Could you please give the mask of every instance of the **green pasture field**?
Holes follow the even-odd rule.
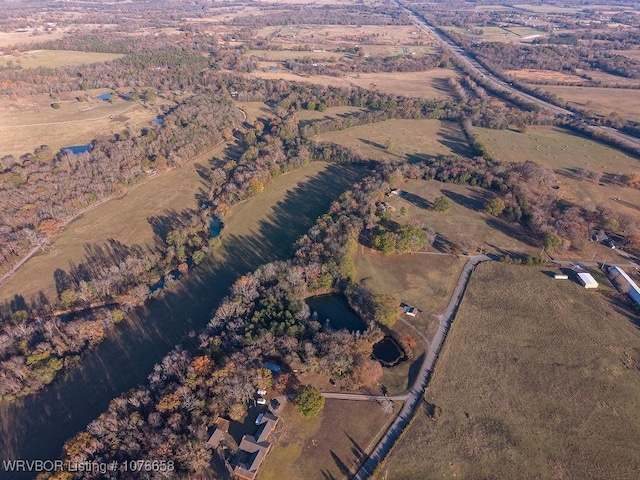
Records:
[[[494,478],[635,479],[640,466],[640,404],[640,334],[637,316],[602,292],[586,290],[572,281],[555,281],[544,269],[491,263],[480,265],[474,273],[437,364],[423,404],[379,471],[378,479]]]

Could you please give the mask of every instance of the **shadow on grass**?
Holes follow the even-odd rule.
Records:
[[[81,368],[71,368],[62,376],[37,394],[9,403],[0,403],[0,457],[28,459],[58,458],[61,454],[63,442],[82,429],[107,408],[110,400],[146,380],[154,365],[193,331],[201,329],[208,323],[212,311],[225,295],[238,275],[248,272],[269,261],[288,258],[293,252],[293,242],[310,228],[317,217],[328,209],[330,202],[368,172],[365,166],[331,165],[327,169],[290,190],[284,200],[276,205],[269,217],[258,223],[258,233],[251,235],[228,235],[219,254],[208,257],[195,269],[175,283],[160,296],[133,310],[126,320],[110,331],[105,341],[83,356]],[[18,475],[16,479],[33,478],[27,474]]]
[[[418,376],[421,367],[424,361],[426,353],[422,353],[421,355],[414,360],[411,364],[409,368],[407,380],[407,390],[409,390],[415,382]]]

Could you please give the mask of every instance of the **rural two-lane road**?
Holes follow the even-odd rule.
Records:
[[[365,480],[369,478],[377,466],[387,454],[398,437],[415,413],[430,378],[437,359],[449,329],[458,309],[472,272],[479,263],[490,260],[486,255],[471,256],[465,265],[457,282],[452,296],[445,310],[441,316],[438,329],[430,345],[427,343],[428,353],[409,392],[403,395],[386,397],[373,395],[340,393],[322,393],[325,398],[348,400],[375,401],[384,399],[404,402],[401,411],[380,440],[371,454],[353,478],[355,480]]]

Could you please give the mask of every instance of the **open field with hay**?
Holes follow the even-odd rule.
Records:
[[[426,400],[380,470],[379,478],[408,479],[465,478],[494,478],[635,479],[640,468],[640,408],[636,399],[640,397],[640,333],[637,317],[599,291],[589,291],[570,281],[557,281],[540,269],[491,263],[480,265],[473,275],[425,396]]]
[[[114,97],[112,103],[95,98],[105,91],[79,91],[63,93],[54,101],[46,94],[3,101],[0,105],[0,155],[12,154],[17,157],[41,145],[49,145],[55,153],[62,147],[88,143],[97,138],[107,138],[126,129],[133,131],[149,126],[151,121],[161,113],[160,106],[165,102],[161,99],[151,106]],[[51,106],[55,101],[61,107],[56,109]]]
[[[373,448],[377,440],[399,411],[400,404],[396,401],[394,413],[386,413],[374,402],[331,400],[326,401],[324,409],[316,418],[307,419],[300,414],[294,405],[287,403],[282,416],[282,430],[259,472],[259,480],[277,480],[285,478],[304,478],[310,480],[342,479],[354,473],[359,464]]]
[[[292,81],[315,83],[327,86],[345,87],[356,86],[368,89],[381,91],[388,94],[429,98],[444,97],[450,97],[451,93],[447,83],[448,78],[458,76],[454,70],[439,68],[422,72],[372,73],[366,73],[342,75],[337,77],[325,75],[299,75],[274,62],[260,62],[261,69],[254,71],[250,75],[258,78],[273,79],[281,79]]]
[[[603,116],[607,116],[614,112],[624,119],[640,122],[640,94],[638,90],[619,89],[595,87],[561,86],[543,85],[542,89],[556,95],[566,101],[568,105],[596,113]]]
[[[364,158],[386,161],[395,161],[402,160],[409,161],[427,156],[446,155],[454,153],[463,155],[469,153],[468,144],[459,126],[454,123],[428,119],[422,120],[416,120],[394,119],[381,122],[353,127],[337,131],[327,132],[317,136],[318,140],[336,143],[352,149],[356,153]]]
[[[117,54],[63,50],[31,50],[33,51],[20,52],[20,54],[0,57],[0,66],[5,66],[10,62],[23,68],[27,69],[40,67],[57,68],[55,67],[78,65],[108,61],[123,57],[125,55]]]
[[[327,51],[360,46],[368,53],[373,55],[386,54],[390,51],[402,51],[400,47],[417,48],[416,53],[433,53],[437,47],[437,42],[427,33],[412,25],[312,25],[280,26],[269,26],[259,29],[256,34],[256,38],[268,40],[270,45],[277,45],[284,48],[293,48],[306,47],[312,50],[327,50]],[[394,49],[386,51],[385,47]]]

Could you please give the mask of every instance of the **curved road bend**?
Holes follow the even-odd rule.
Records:
[[[472,256],[465,265],[456,285],[455,289],[447,307],[442,315],[438,329],[433,339],[426,358],[422,365],[415,381],[409,392],[405,395],[394,397],[384,397],[369,395],[323,393],[324,398],[334,398],[348,400],[374,400],[383,399],[404,401],[404,404],[398,416],[378,443],[368,459],[352,479],[357,480],[365,480],[369,478],[377,466],[387,454],[398,437],[415,413],[426,388],[438,356],[461,301],[472,272],[479,263],[490,260],[486,255]]]

